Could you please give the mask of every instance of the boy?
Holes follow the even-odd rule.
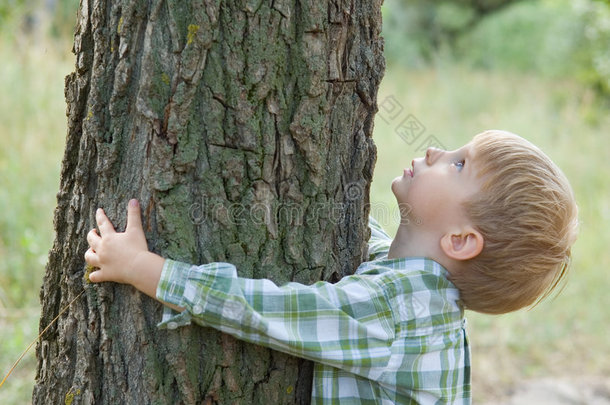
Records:
[[[127,231],[118,234],[101,209],[95,214],[100,234],[94,229],[86,236],[90,246],[84,257],[88,263],[100,269],[89,275],[92,282],[111,281],[130,284],[181,313],[165,310],[161,327],[172,328],[194,321],[240,338],[316,362],[311,403],[371,404],[418,403],[471,403],[469,347],[464,326],[464,308],[489,313],[504,313],[524,307],[547,295],[564,277],[577,230],[577,209],[569,183],[559,169],[534,145],[511,133],[487,130],[456,151],[447,152],[431,148],[392,182],[392,190],[399,204],[411,208],[402,214],[396,237],[392,240],[371,220],[372,236],[369,243],[370,261],[360,265],[355,274],[333,284],[322,282],[309,286],[292,283],[279,287],[267,280],[238,279],[235,267],[226,263],[212,263],[198,267],[167,260],[148,251],[137,201],[129,201]]]

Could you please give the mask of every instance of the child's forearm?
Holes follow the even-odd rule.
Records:
[[[158,255],[148,251],[146,252],[141,252],[133,259],[132,266],[127,283],[130,284],[140,291],[148,295],[153,298],[156,298],[156,289],[160,279],[165,259]]]
[[[165,261],[163,257],[148,251],[146,252],[141,252],[134,258],[132,270],[130,273],[129,285],[130,284],[140,291],[155,299],[156,299],[156,291],[158,286]],[[168,303],[160,301],[165,305],[170,307],[175,310],[180,312],[185,309]]]

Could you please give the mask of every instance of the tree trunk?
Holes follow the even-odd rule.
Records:
[[[85,292],[41,339],[37,347],[38,365],[33,404],[198,404],[202,403],[271,404],[310,403],[312,363],[238,341],[209,329],[195,326],[169,331],[156,329],[162,306],[128,286],[113,284],[88,285],[83,279],[87,232],[94,226],[94,209],[102,206],[119,231],[124,228],[127,199],[139,198],[150,249],[166,257],[192,263],[227,261],[235,264],[241,276],[307,283],[337,279],[352,272],[365,257],[369,188],[376,153],[371,138],[378,86],[383,73],[380,0],[226,1],[210,0],[81,0],[75,36],[76,71],[66,78],[68,134],[54,223],[56,234],[41,293],[41,330],[84,288]]]

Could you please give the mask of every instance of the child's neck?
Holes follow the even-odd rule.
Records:
[[[408,226],[400,224],[392,242],[388,254],[388,258],[390,259],[407,257],[422,256],[422,252],[417,250],[417,246],[420,241]]]
[[[389,259],[408,257],[427,257],[432,259],[438,261],[440,254],[438,244],[438,237],[425,230],[420,226],[414,228],[407,224],[405,225],[399,225],[396,235],[391,244],[388,254]]]
[[[400,225],[397,231],[396,235],[391,244],[388,254],[388,259],[411,257],[425,257],[433,260],[442,265],[448,271],[452,274],[455,264],[441,250],[439,244],[439,236],[431,231],[427,231],[420,227],[411,228],[407,225]]]

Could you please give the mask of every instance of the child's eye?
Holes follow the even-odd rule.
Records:
[[[461,171],[465,165],[465,160],[463,159],[458,161],[457,161],[452,164],[459,170],[457,171]]]

